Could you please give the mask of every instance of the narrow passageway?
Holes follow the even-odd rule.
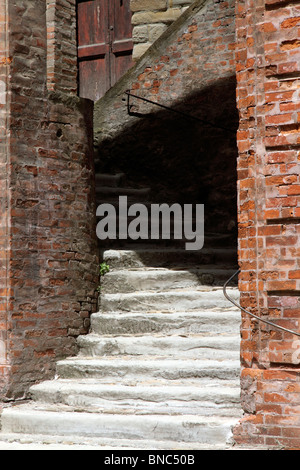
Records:
[[[148,237],[134,240],[117,232],[115,239],[99,240],[98,248],[101,262],[101,280],[98,312],[92,314],[90,333],[77,338],[78,354],[56,362],[56,379],[33,385],[29,391],[30,401],[21,405],[5,408],[2,415],[2,442],[20,442],[24,439],[33,445],[65,446],[66,440],[74,446],[117,449],[233,449],[232,430],[242,415],[240,400],[240,335],[241,313],[223,295],[223,285],[237,269],[237,154],[236,133],[238,118],[232,45],[233,39],[233,10],[219,12],[216,3],[197,3],[196,10],[190,10],[205,30],[213,28],[214,39],[220,46],[219,31],[211,26],[218,16],[225,19],[217,24],[223,32],[225,27],[224,45],[215,50],[216,69],[214,79],[205,64],[212,56],[212,40],[199,41],[196,22],[187,15],[183,17],[191,34],[187,36],[185,23],[180,21],[166,41],[147,56],[154,64],[145,67],[143,60],[96,104],[94,117],[96,184],[96,205],[108,204],[115,209],[117,226],[124,214],[120,213],[120,198],[126,197],[127,206],[138,204],[150,211],[152,205],[204,206],[204,246],[194,251],[186,250],[187,238],[174,236],[175,220],[160,220],[162,230],[158,239]],[[136,86],[139,79],[142,87],[138,92],[169,106],[165,110],[131,97],[128,107],[125,91]],[[201,53],[204,74],[195,63],[193,55]],[[228,291],[235,300],[239,299],[238,287],[233,284]],[[195,35],[195,50],[191,53],[191,35]],[[162,55],[159,48],[168,50],[169,55]],[[165,103],[164,99],[174,95],[173,101]],[[169,238],[163,235],[170,228]],[[154,96],[158,89],[163,94]],[[89,58],[87,68],[93,63]],[[82,69],[85,61],[82,55]]]
[[[197,252],[186,251],[178,241],[156,241],[149,244],[129,242],[123,248],[110,246],[101,253],[108,272],[102,277],[100,311],[92,316],[92,325],[90,334],[78,338],[79,351],[78,356],[57,362],[57,380],[42,383],[31,388],[32,402],[4,410],[2,421],[3,438],[18,440],[18,432],[33,442],[45,439],[50,443],[61,443],[67,438],[76,444],[79,438],[88,445],[109,446],[115,449],[129,448],[144,449],[231,449],[232,428],[241,416],[239,374],[240,312],[223,297],[222,285],[236,267],[232,263],[233,248],[227,235],[209,234],[205,248]],[[113,194],[126,193],[126,188],[120,188],[122,176],[99,175],[98,180],[110,187],[106,201],[114,201]],[[131,190],[131,198],[141,200],[139,191]],[[238,300],[238,291],[234,286],[229,294]]]

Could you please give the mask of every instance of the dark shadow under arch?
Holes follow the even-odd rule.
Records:
[[[210,233],[227,236],[225,245],[237,248],[237,160],[238,154],[236,136],[239,119],[236,103],[236,82],[235,75],[219,80],[203,89],[192,93],[176,103],[175,109],[188,115],[199,118],[208,124],[150,105],[140,105],[140,101],[132,97],[131,102],[134,106],[130,111],[139,112],[139,117],[134,119],[133,124],[124,126],[124,130],[112,138],[101,141],[98,147],[97,171],[104,173],[125,173],[128,185],[135,188],[146,187],[152,188],[151,202],[162,203],[205,204],[205,225],[206,243]],[[232,264],[236,267],[236,251]],[[123,99],[126,107],[127,99]],[[151,99],[151,95],[144,97]]]

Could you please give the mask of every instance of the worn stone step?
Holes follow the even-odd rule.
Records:
[[[170,237],[169,239],[155,239],[141,240],[143,239],[133,240],[129,238],[124,239],[120,239],[118,236],[115,238],[110,237],[102,241],[98,236],[98,245],[100,253],[108,249],[116,250],[123,249],[128,250],[132,248],[133,250],[137,250],[144,247],[145,243],[154,249],[164,250],[167,249],[185,249],[186,243],[183,239],[179,240],[175,240]]]
[[[180,289],[162,292],[136,292],[120,294],[105,294],[101,295],[101,300],[100,304],[102,312],[117,311],[145,311],[149,312],[154,311],[185,311],[198,309],[223,308],[228,308],[232,305],[224,296],[222,288],[214,287],[201,286],[196,289]],[[239,294],[238,289],[230,288],[227,293],[235,300],[239,301]]]
[[[94,334],[90,334],[85,336],[80,336],[77,341],[80,348],[80,356],[110,356],[129,355],[134,356],[153,355],[157,355],[169,357],[192,358],[199,359],[203,358],[218,359],[224,358],[238,360],[240,355],[240,336],[203,336],[199,335],[187,336],[154,336],[150,335],[146,336],[132,336],[104,337]]]
[[[105,250],[101,255],[101,259],[109,265],[113,269],[125,268],[154,267],[162,267],[171,268],[175,266],[192,267],[204,265],[224,265],[238,269],[236,261],[237,253],[236,248],[204,248],[198,251],[188,251],[184,249],[178,249],[165,247],[161,248],[148,247],[148,248],[143,247],[132,249],[120,249],[116,250],[112,249]]]
[[[166,231],[164,231],[166,239],[162,238],[161,232],[159,232],[159,239],[151,239],[151,232],[147,240],[143,239],[133,240],[128,237],[124,240],[119,238],[118,231],[118,223],[116,226],[116,240],[108,239],[103,241],[99,239],[99,244],[100,250],[104,251],[105,249],[128,250],[134,251],[135,250],[141,251],[157,249],[164,250],[168,249],[177,250],[184,250],[196,254],[204,249],[212,248],[231,249],[233,250],[233,259],[237,260],[237,243],[232,234],[226,234],[210,233],[205,230],[204,235],[204,247],[200,250],[186,250],[186,243],[191,242],[188,238],[192,239],[196,238],[193,236],[185,237],[185,232],[183,232],[183,236],[179,239],[175,239],[172,227]],[[128,205],[137,201],[128,200]],[[112,204],[115,204],[115,201],[108,201]]]
[[[223,285],[234,273],[236,269],[229,269],[225,267],[221,267],[217,268],[210,265],[188,270],[180,269],[168,269],[158,268],[154,269],[140,268],[129,268],[125,270],[114,270],[107,273],[101,279],[101,294],[124,293],[128,293],[138,291],[153,291],[160,292],[165,290],[169,290],[188,287],[193,288],[202,285]]]
[[[150,188],[138,188],[122,187],[118,187],[104,186],[99,183],[96,187],[96,196],[98,201],[102,198],[109,198],[113,196],[111,202],[113,203],[115,197],[123,196],[127,196],[131,198],[134,197],[141,198],[142,201],[145,201],[144,197],[149,197],[151,190]]]
[[[33,403],[4,409],[2,416],[2,433],[18,433],[68,436],[79,435],[83,438],[87,436],[131,440],[151,440],[195,443],[195,445],[204,444],[223,444],[231,439],[232,428],[237,422],[238,418],[179,415],[181,416],[149,415],[132,415],[91,413],[77,412],[73,410],[69,412],[59,407],[46,409]]]
[[[102,377],[114,379],[115,377],[131,379],[160,378],[171,380],[208,377],[226,380],[238,378],[240,371],[240,362],[237,360],[219,360],[173,359],[157,356],[145,356],[137,358],[134,356],[124,356],[116,358],[115,356],[108,356],[105,358],[79,357],[58,361],[57,366],[57,372],[60,378],[75,378]]]
[[[213,451],[224,450],[235,450],[230,441],[227,445],[226,442],[214,444],[205,444],[182,442],[178,442],[166,440],[162,441],[146,439],[121,439],[101,437],[95,437],[78,435],[56,436],[41,434],[7,433],[6,434],[0,433],[0,450],[82,450],[123,451],[128,450],[141,451],[169,450],[174,451],[183,450],[187,451],[202,450],[209,450]],[[136,458],[134,453],[131,457],[127,455],[123,456],[124,460],[122,464],[118,462],[119,465],[129,465],[134,467],[135,463],[131,458]],[[257,448],[240,448],[238,450],[257,450]],[[108,457],[112,458],[112,453]],[[146,457],[146,462],[150,459]]]
[[[101,173],[97,173],[95,176],[96,186],[99,187],[100,185],[106,187],[111,187],[115,188],[121,186],[119,185],[124,184],[126,178],[124,173],[113,174]]]
[[[135,269],[129,268],[130,269],[118,270],[113,270],[107,273],[101,280],[101,293],[127,293],[145,290],[160,290],[179,287],[185,287],[198,286],[199,282],[197,274],[188,271],[157,268],[158,269],[148,268]]]
[[[197,227],[199,233],[202,228],[201,221],[198,221],[198,226],[196,217],[189,218],[189,224],[187,228],[185,226],[184,212],[180,213],[175,222],[174,218],[168,215],[164,218],[159,214],[159,218],[155,222],[151,219],[152,215],[152,203],[142,201],[142,206],[144,213],[137,212],[132,215],[128,213],[129,207],[132,202],[130,197],[147,195],[148,188],[136,190],[127,188],[123,191],[128,193],[127,200],[127,211],[120,213],[120,209],[116,202],[116,196],[110,201],[104,201],[113,204],[116,223],[116,233],[119,234],[119,227],[129,227],[132,222],[137,220],[141,226],[146,227],[149,238],[153,237],[158,233],[161,238],[167,238],[170,236],[175,238],[175,233],[177,238],[183,239],[187,235],[191,238]],[[109,194],[113,192],[112,189],[103,187],[103,190]],[[96,191],[100,192],[100,189]],[[174,231],[176,227],[176,233]],[[119,199],[117,201],[119,204]]]
[[[195,236],[186,237],[185,235],[179,238],[175,238],[172,231],[168,231],[164,232],[164,238],[160,231],[157,239],[153,237],[148,233],[146,238],[142,239],[142,238],[135,239],[127,233],[125,238],[120,238],[119,234],[118,225],[115,230],[109,236],[105,235],[104,241],[99,238],[99,249],[102,251],[110,249],[115,250],[133,250],[142,251],[147,247],[152,250],[184,250],[195,254],[200,251],[207,248],[230,248],[226,244],[214,247],[210,242],[204,241],[200,249],[195,243]],[[237,259],[237,250],[235,247],[234,252],[234,259]],[[198,235],[198,243],[203,242]]]
[[[235,416],[240,415],[240,389],[238,384],[223,384],[217,381],[213,384],[196,386],[192,384],[184,385],[166,385],[160,386],[142,385],[102,384],[92,379],[77,381],[76,380],[61,380],[49,381],[31,387],[30,391],[33,400],[40,403],[61,404],[73,407],[75,410],[111,413],[144,414],[166,414],[170,415],[191,413],[204,415]]]
[[[188,382],[180,385],[164,384],[158,385],[123,385],[122,383],[102,384],[96,379],[84,379],[80,380],[66,379],[58,379],[56,380],[45,381],[30,388],[30,395],[34,401],[46,402],[54,404],[59,402],[63,404],[69,405],[68,400],[73,396],[78,395],[84,397],[97,398],[105,400],[109,402],[122,402],[126,400],[135,400],[142,402],[160,403],[167,400],[176,402],[181,401],[186,403],[190,401],[213,402],[220,405],[223,404],[240,405],[240,394],[239,381],[234,382],[206,381],[199,381],[197,385]]]
[[[109,249],[131,249],[135,250],[140,248],[144,248],[145,244],[153,248],[159,248],[160,250],[171,249],[180,249],[193,252],[194,253],[201,250],[195,244],[195,236],[189,238],[184,236],[177,238],[174,237],[172,231],[167,231],[162,235],[160,232],[158,238],[152,238],[150,233],[146,239],[139,238],[135,239],[128,234],[127,234],[125,239],[119,236],[119,230],[117,225],[116,229],[104,241],[99,238],[99,243],[98,243],[100,250]],[[200,238],[198,236],[198,242],[202,249]]]
[[[107,313],[99,312],[91,315],[91,323],[92,331],[100,335],[120,335],[133,334],[138,335],[159,333],[164,335],[177,334],[187,335],[194,334],[218,335],[231,334],[238,334],[241,322],[241,312],[237,309],[229,309],[225,310],[221,309],[210,309],[192,312],[182,311],[170,313],[164,313],[158,312],[145,314],[144,312],[118,312],[114,311]]]
[[[204,248],[208,247],[212,248],[233,249],[237,252],[237,243],[236,239],[234,239],[232,234],[222,233],[209,232],[205,229],[204,238]],[[141,248],[140,244],[136,244],[136,247],[132,248],[132,243],[130,249],[136,249],[144,251],[147,250],[147,245],[149,245],[148,248],[152,249],[151,243],[150,245],[147,240],[143,240],[143,245]]]

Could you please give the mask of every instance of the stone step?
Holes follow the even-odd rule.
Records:
[[[162,251],[167,249],[171,249],[176,250],[176,249],[185,250],[186,244],[185,240],[175,240],[171,237],[168,239],[152,239],[144,240],[140,239],[136,240],[133,240],[128,237],[126,240],[117,238],[119,237],[114,238],[110,237],[102,241],[98,236],[98,246],[101,254],[105,250],[117,250],[121,249],[128,250],[138,250],[144,247],[145,243],[154,249],[158,249]]]
[[[104,186],[101,184],[97,184],[96,180],[96,195],[97,201],[104,202],[106,203],[109,202],[115,205],[116,202],[119,202],[119,196],[127,196],[130,198],[136,198],[140,201],[146,201],[145,197],[149,197],[151,190],[150,188],[141,188],[119,187]],[[128,202],[132,201],[129,198]],[[109,199],[107,202],[107,198]]]
[[[164,229],[165,239],[163,239],[161,230],[160,230],[158,239],[151,239],[151,232],[148,239],[143,239],[133,240],[128,237],[124,240],[119,238],[118,231],[119,226],[117,222],[116,227],[116,239],[99,240],[99,245],[101,249],[131,250],[132,251],[136,250],[141,251],[157,249],[164,250],[169,249],[176,250],[189,251],[193,254],[196,254],[200,252],[204,249],[210,248],[233,249],[233,259],[237,260],[237,252],[236,241],[231,234],[224,234],[208,233],[205,229],[204,240],[204,247],[200,250],[186,250],[186,244],[194,240],[194,236],[185,237],[185,231],[180,239],[175,239],[172,228],[165,230]]]
[[[105,294],[101,295],[101,300],[100,304],[102,312],[121,311],[126,311],[130,312],[139,311],[149,312],[158,311],[186,311],[198,309],[198,310],[216,308],[227,308],[231,307],[231,303],[224,297],[223,290],[217,287],[212,287],[202,286],[195,289],[175,289],[171,291],[159,292],[136,292],[120,294]],[[237,289],[229,288],[228,293],[234,300],[239,301],[239,293]]]
[[[217,404],[228,404],[235,405],[240,403],[240,395],[239,380],[234,381],[200,380],[196,383],[185,380],[182,384],[175,384],[170,383],[166,386],[164,382],[155,385],[151,384],[137,385],[134,383],[130,385],[125,385],[121,383],[113,383],[103,384],[97,379],[87,379],[78,380],[68,379],[60,379],[45,381],[30,388],[30,393],[31,397],[34,401],[54,404],[58,402],[68,405],[67,401],[73,396],[78,395],[85,397],[98,398],[111,402],[129,400],[137,400],[141,402],[145,402],[160,403],[166,400],[173,401],[182,401],[186,403],[190,401],[213,402]]]
[[[172,313],[164,313],[158,312],[154,313],[134,312],[122,312],[96,313],[91,315],[91,327],[93,332],[100,335],[128,335],[161,334],[168,335],[175,334],[179,335],[204,334],[208,336],[232,334],[237,335],[239,331],[241,322],[241,312],[237,309],[229,309],[225,310],[221,309],[208,309],[192,312],[180,311]]]
[[[0,433],[0,450],[81,450],[124,451],[129,450],[140,451],[149,451],[152,456],[152,451],[159,450],[168,450],[175,451],[182,450],[186,451],[203,450],[219,451],[220,450],[234,450],[237,448],[232,446],[232,442],[226,443],[209,444],[205,443],[204,444],[183,442],[178,442],[166,440],[162,441],[145,439],[122,439],[101,437],[99,438],[95,437],[70,434],[66,436],[56,436],[41,434],[7,433],[6,434]],[[134,463],[133,461],[124,460],[124,465],[129,464],[133,467]],[[240,448],[236,450],[257,450],[257,448],[248,449]],[[138,459],[142,464],[143,456]],[[146,456],[145,461],[149,462],[149,457]],[[128,455],[120,456],[128,459]],[[112,458],[112,453],[108,457]],[[135,454],[131,455],[136,458]]]
[[[123,213],[120,214],[120,210],[118,206],[119,200],[114,197],[111,201],[105,200],[105,203],[109,203],[114,207],[117,232],[120,226],[129,226],[132,222],[137,220],[143,227],[147,227],[147,233],[154,235],[158,232],[161,238],[165,237],[166,239],[170,235],[174,238],[174,229],[179,230],[180,238],[183,238],[185,234],[192,235],[191,230],[196,231],[197,225],[197,220],[194,216],[189,220],[189,224],[187,228],[185,227],[184,212],[180,213],[175,223],[174,217],[167,215],[164,219],[161,215],[152,229],[152,225],[153,221],[151,221],[152,209],[153,204],[142,200],[143,213],[138,212],[133,215],[129,215],[128,211],[131,204],[135,202],[131,198],[136,195],[137,197],[147,195],[148,189],[133,190],[130,187],[123,190],[128,193],[127,200],[127,210]],[[103,187],[103,192],[111,193],[113,188],[107,188]],[[199,221],[198,226],[198,230],[202,228]],[[100,192],[100,189],[96,191]]]
[[[237,242],[233,238],[232,234],[222,233],[209,232],[205,229],[205,237],[204,248],[215,248],[230,249],[234,249],[236,257],[237,247]],[[138,243],[134,249],[145,250],[147,249],[147,241],[145,239],[142,248]],[[151,245],[148,246],[151,248]]]
[[[144,268],[129,268],[125,270],[113,270],[107,273],[101,279],[101,294],[128,293],[138,291],[153,291],[158,292],[181,288],[196,288],[202,285],[223,285],[234,273],[236,269],[218,268],[210,265],[188,270],[181,269],[168,269],[158,268],[154,269]]]
[[[126,178],[124,173],[112,174],[101,173],[97,173],[95,176],[96,186],[98,187],[100,186],[117,188],[118,187],[122,184],[124,184]]]
[[[199,359],[207,357],[220,360],[223,357],[238,360],[240,352],[240,341],[239,336],[208,336],[195,335],[187,337],[173,335],[175,336],[132,336],[104,337],[94,334],[90,334],[85,336],[80,336],[77,341],[80,351],[79,356],[110,356],[129,355],[133,356],[154,355],[166,356],[170,357],[191,358]]]
[[[105,380],[125,379],[130,380],[146,380],[154,378],[172,380],[208,378],[226,380],[235,379],[239,376],[240,370],[240,362],[237,360],[231,360],[223,359],[217,360],[179,359],[169,358],[158,356],[145,356],[141,357],[131,356],[124,356],[120,357],[112,356],[108,356],[104,358],[84,357],[71,358],[57,362],[57,373],[60,378],[105,378]]]
[[[150,233],[149,238],[145,239],[139,238],[135,240],[132,236],[126,235],[126,239],[119,237],[118,225],[116,226],[116,230],[112,229],[113,231],[108,238],[102,240],[98,238],[99,242],[98,245],[101,250],[108,249],[126,249],[137,250],[144,247],[146,243],[150,247],[162,250],[168,249],[183,250],[189,251],[193,253],[200,251],[195,244],[195,237],[193,234],[190,238],[183,236],[179,238],[175,238],[172,231],[166,231],[163,236],[160,232],[158,238],[152,238]],[[200,237],[198,237],[198,242],[202,249]]]
[[[170,415],[183,414],[194,414],[228,416],[235,416],[240,415],[240,390],[238,382],[222,384],[216,381],[210,384],[201,383],[197,386],[191,383],[184,385],[143,385],[101,384],[97,380],[89,379],[78,381],[61,379],[54,381],[48,381],[32,387],[30,391],[32,398],[35,402],[53,404],[58,403],[72,407],[78,411],[85,412],[89,411],[107,413],[145,414],[166,414]]]
[[[230,440],[232,428],[237,422],[238,418],[182,415],[177,416],[159,415],[134,415],[91,413],[77,412],[73,410],[66,411],[64,407],[55,406],[46,408],[33,403],[4,409],[2,415],[2,430],[3,434],[12,433],[39,434],[51,436],[75,436],[112,439],[145,440],[169,441],[182,443],[207,444],[223,444]]]
[[[191,268],[203,265],[207,266],[214,265],[216,266],[223,265],[238,269],[236,261],[237,253],[236,248],[204,248],[198,251],[188,251],[184,249],[180,249],[164,247],[160,248],[150,247],[146,248],[144,247],[132,247],[132,249],[105,249],[101,255],[101,259],[109,265],[112,269],[127,268],[154,267],[189,267]]]

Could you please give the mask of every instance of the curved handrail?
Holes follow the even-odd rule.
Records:
[[[231,276],[225,284],[223,288],[223,293],[227,300],[228,300],[234,305],[241,310],[247,314],[264,323],[267,324],[272,327],[300,337],[300,332],[296,332],[292,330],[287,329],[267,320],[263,319],[260,317],[248,311],[232,299],[231,299],[227,293],[226,288],[227,290],[228,284],[240,273],[240,269]]]

